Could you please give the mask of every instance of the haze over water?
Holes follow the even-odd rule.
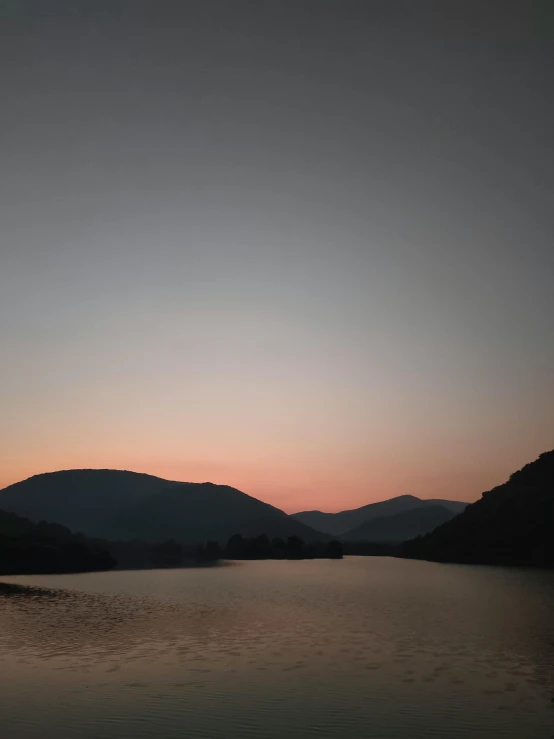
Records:
[[[0,595],[0,702],[3,735],[12,739],[74,738],[91,739],[209,737],[213,739],[260,737],[276,739],[318,736],[324,739],[406,739],[436,737],[458,739],[551,739],[554,717],[554,622],[554,573],[503,568],[453,566],[383,558],[347,558],[342,561],[264,561],[197,569],[98,573],[81,575],[2,578],[30,588]]]

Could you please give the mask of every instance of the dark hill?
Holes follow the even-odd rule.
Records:
[[[554,450],[541,454],[537,460],[511,475],[507,482],[483,494],[481,499],[466,508],[463,512],[425,536],[406,543],[403,549],[405,556],[447,562],[485,564],[501,564],[554,566]]]
[[[43,521],[36,523],[8,512],[0,511],[0,575],[38,574],[53,573],[68,573],[109,569],[116,564],[114,559],[95,543],[82,536],[75,536],[66,528],[58,524],[51,524]]]
[[[383,542],[401,542],[427,533],[449,520],[456,514],[442,505],[435,504],[416,508],[389,516],[376,518],[366,522],[359,527],[345,534],[340,538],[350,541]]]
[[[266,534],[271,537],[298,536],[306,541],[325,540],[329,538],[289,517],[282,511],[233,488],[207,483],[180,483],[133,472],[109,470],[72,470],[38,475],[0,491],[0,508],[25,516],[34,521],[43,519],[55,522],[97,538],[129,540],[159,541],[173,538],[181,542],[199,542],[212,539],[224,544],[231,535],[239,533],[246,537]]]
[[[126,471],[84,469],[62,471],[37,475],[8,487],[0,491],[0,509],[13,512],[35,521],[42,520],[54,521],[65,526],[74,531],[82,531],[91,535],[103,536],[106,521],[137,503],[144,498],[174,483],[153,476]]]
[[[233,534],[238,533],[248,538],[265,534],[271,538],[297,536],[308,542],[328,539],[328,537],[293,519],[282,511],[272,506],[231,487],[209,483],[181,483],[153,494],[125,512],[115,517],[112,531],[108,534],[113,538],[131,539],[136,538],[151,541],[172,538],[179,541],[200,542],[211,539],[224,544]]]
[[[397,514],[420,507],[432,506],[440,504],[456,513],[460,512],[467,504],[455,501],[429,500],[424,500],[411,495],[404,495],[387,500],[366,505],[357,509],[347,510],[337,513],[326,513],[319,511],[307,511],[293,514],[293,518],[309,526],[334,536],[341,536],[359,527],[365,523],[374,519]]]

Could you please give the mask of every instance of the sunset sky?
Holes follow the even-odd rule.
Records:
[[[127,2],[69,0],[65,2],[0,2],[0,115],[0,487],[40,472],[79,467],[131,469],[180,480],[227,483],[291,512],[304,509],[340,510],[405,493],[470,501],[554,445],[554,52],[552,15],[545,4],[503,0],[451,2],[355,1],[344,0]]]

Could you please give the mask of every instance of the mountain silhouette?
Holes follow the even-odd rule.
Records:
[[[110,537],[126,539],[135,538],[152,541],[168,538],[191,542],[212,539],[223,544],[235,533],[250,537],[264,534],[271,538],[297,536],[306,541],[314,541],[329,538],[304,524],[293,519],[281,510],[229,486],[206,483],[181,483],[154,493],[114,518]]]
[[[511,475],[507,482],[483,493],[481,499],[466,508],[463,512],[425,536],[417,538],[403,545],[403,556],[446,562],[484,564],[505,564],[547,566],[554,567],[554,450],[540,454],[538,459]]]
[[[387,500],[366,505],[359,508],[335,513],[326,513],[319,511],[305,511],[291,515],[297,520],[311,527],[334,536],[342,536],[375,519],[390,516],[417,508],[431,506],[438,504],[452,511],[453,515],[463,510],[467,504],[462,502],[434,499],[424,500],[412,495],[404,495]]]
[[[209,483],[181,483],[134,472],[111,470],[71,470],[38,475],[0,490],[0,508],[37,521],[42,519],[52,521],[90,536],[114,540],[164,541],[170,539],[185,543],[213,540],[223,544],[234,534],[239,533],[245,536],[300,537],[306,542],[328,540],[327,536],[290,517],[281,510],[231,487]]]
[[[74,531],[81,531],[94,536],[102,536],[107,521],[117,514],[126,510],[148,496],[175,483],[150,475],[126,471],[95,469],[79,469],[40,474],[9,486],[0,491],[0,509],[13,512],[35,521],[42,520],[54,521]]]
[[[402,542],[427,533],[431,531],[441,524],[453,518],[456,514],[444,506],[436,504],[418,507],[392,515],[371,519],[360,526],[342,535],[341,539],[351,541],[384,542]]]

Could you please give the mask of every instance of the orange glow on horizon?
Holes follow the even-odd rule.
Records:
[[[330,471],[329,465],[316,469],[290,463],[279,465],[256,460],[250,462],[223,460],[217,464],[210,462],[190,462],[167,459],[148,459],[147,455],[135,458],[130,455],[111,453],[85,455],[75,452],[67,455],[36,457],[32,466],[17,459],[3,465],[0,488],[38,474],[66,469],[87,468],[122,469],[150,474],[166,479],[193,482],[209,482],[230,485],[290,513],[314,509],[332,512],[353,508],[404,494],[412,494],[422,498],[442,498],[472,502],[480,497],[483,491],[503,482],[516,468],[534,459],[533,455],[515,464],[498,460],[487,468],[477,467],[473,470],[465,470],[462,478],[455,478],[450,464],[435,465],[433,476],[426,475],[422,465],[416,466],[406,473],[383,462],[381,468],[368,473],[364,468]]]

